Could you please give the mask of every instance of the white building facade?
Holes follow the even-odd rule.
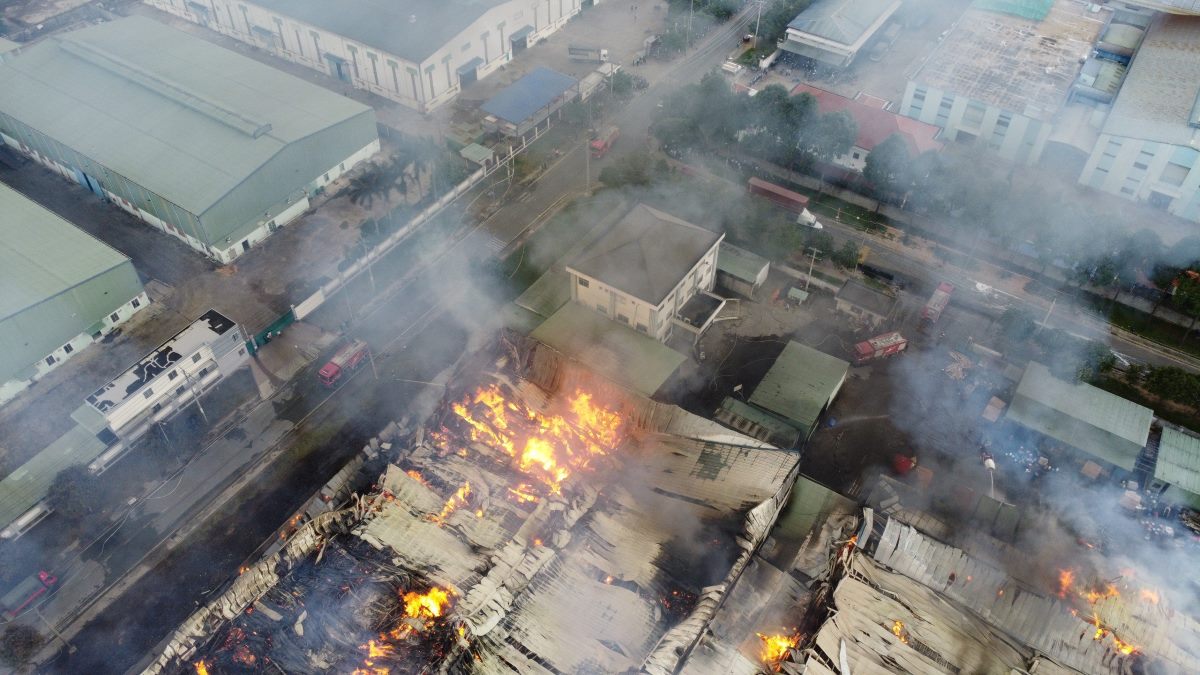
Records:
[[[86,399],[88,405],[103,416],[109,430],[126,444],[145,433],[152,425],[163,421],[201,396],[246,363],[249,358],[245,335],[237,324],[215,310],[209,311]]]
[[[478,3],[455,0],[418,0],[387,6],[363,0],[258,0],[143,0],[147,4],[308,67],[421,112],[429,112],[452,100],[466,84],[482,79],[512,59],[514,54],[548,37],[581,11],[581,0],[484,0]]]
[[[1052,111],[1037,111],[1037,115],[1019,113],[948,91],[910,81],[907,86],[899,112],[904,115],[942,128],[941,138],[948,141],[973,142],[984,144],[1002,157],[1012,162],[1031,165],[1038,161],[1053,128],[1051,123],[1042,118]]]
[[[724,234],[717,234],[639,204],[588,252],[566,267],[570,282],[572,300],[662,342],[666,342],[681,308],[697,294],[710,291],[715,287],[718,251]]]

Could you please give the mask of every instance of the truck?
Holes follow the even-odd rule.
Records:
[[[803,214],[807,209],[809,201],[807,197],[778,185],[755,177],[748,179],[747,189],[750,193],[760,196],[798,214]]]
[[[931,325],[937,323],[942,313],[948,305],[952,294],[954,290],[954,286],[946,282],[942,282],[937,287],[927,303],[922,309],[921,314],[922,321]]]
[[[363,340],[354,340],[342,346],[318,372],[318,379],[325,387],[333,387],[346,374],[354,371],[362,365],[369,357],[369,347]]]
[[[895,330],[866,340],[855,345],[853,357],[855,365],[860,365],[902,352],[908,347],[908,340]]]
[[[37,575],[28,577],[23,581],[11,589],[0,599],[0,603],[3,607],[5,618],[14,619],[43,595],[57,582],[57,577],[45,571],[39,571]]]
[[[609,61],[608,49],[577,45],[569,45],[568,50],[569,57],[572,61],[583,62],[606,63]]]
[[[589,143],[592,158],[597,159],[604,157],[611,148],[620,135],[619,127],[614,126],[610,126],[605,129],[594,139]]]

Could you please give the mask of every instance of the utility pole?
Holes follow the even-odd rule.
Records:
[[[200,395],[196,390],[194,382],[185,367],[180,369],[184,376],[190,388],[196,404],[204,420],[206,425],[210,424],[208,417],[200,402]]]
[[[691,43],[692,19],[694,11],[694,0],[690,0],[690,7],[686,33],[685,48],[685,54],[690,49]]]
[[[805,290],[807,293],[815,265],[815,259],[817,254],[823,252],[820,250],[812,246],[811,251],[810,267],[808,275],[806,279]]]
[[[379,379],[377,370],[373,355],[373,351],[368,345],[367,351],[368,357],[371,367],[373,375],[375,380]]]
[[[766,0],[756,0],[757,9],[756,28],[755,26],[753,46],[756,50],[758,48],[759,30],[761,22],[761,17],[763,5]]]

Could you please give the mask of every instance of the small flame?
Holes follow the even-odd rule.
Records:
[[[419,471],[410,469],[405,472],[407,475],[427,487],[431,486],[429,483]]]
[[[537,502],[539,498],[526,484],[522,483],[515,488],[508,488],[509,494],[519,503],[524,503]]]
[[[533,539],[533,545],[537,547],[541,547],[543,543],[542,539],[538,538]]]
[[[896,637],[898,637],[901,643],[906,644],[909,642],[908,635],[903,622],[899,620],[894,620],[891,631]]]
[[[605,585],[606,584],[612,584],[614,577],[611,575],[607,575],[604,580]]]
[[[471,494],[470,482],[465,482],[446,502],[439,514],[430,518],[430,521],[435,523],[440,526],[444,524],[449,515],[466,503],[467,497]]]
[[[780,634],[768,635],[761,633],[755,633],[762,642],[760,657],[763,662],[774,671],[778,672],[782,666],[782,662],[790,656],[792,650],[796,648],[800,640],[800,635],[794,634],[789,636]]]
[[[1144,601],[1155,605],[1159,604],[1160,596],[1157,590],[1143,588],[1139,590],[1139,597]]]
[[[209,675],[207,664],[202,660],[195,663],[194,665],[197,675]]]

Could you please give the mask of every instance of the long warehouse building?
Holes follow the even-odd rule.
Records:
[[[49,38],[26,47],[0,67],[0,139],[221,263],[228,263],[307,210],[310,198],[353,166],[377,153],[380,147],[373,111],[368,107],[206,41],[142,17],[129,17]]]
[[[331,76],[339,80],[426,113],[452,100],[464,86],[484,77],[511,61],[514,55],[554,33],[581,11],[581,0],[397,0],[385,3],[374,0],[207,0],[143,0],[147,4]]]
[[[0,405],[6,402],[98,338],[105,336],[149,302],[130,259],[11,189],[0,184]]]

